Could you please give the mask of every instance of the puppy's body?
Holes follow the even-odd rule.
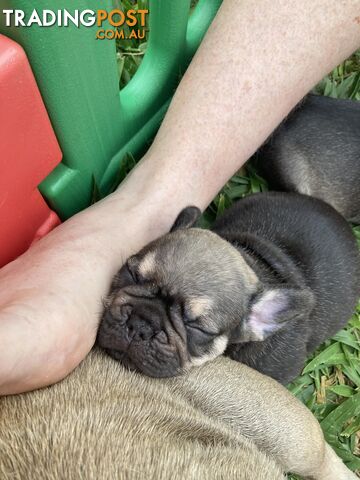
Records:
[[[350,318],[360,294],[360,266],[358,249],[351,231],[345,221],[328,205],[311,197],[294,194],[268,193],[250,196],[237,203],[224,214],[214,225],[213,231],[234,245],[266,287],[279,288],[291,285],[304,291],[308,289],[313,295],[313,306],[309,311],[306,304],[306,297],[302,300],[304,309],[297,310],[296,316],[275,334],[260,342],[242,342],[229,345],[226,353],[232,358],[247,364],[277,379],[283,383],[287,383],[300,373],[307,356],[326,339],[335,334]]]
[[[309,95],[290,115],[257,154],[259,166],[272,187],[305,194],[272,193],[257,195],[239,201],[217,221],[212,233],[194,229],[180,231],[183,225],[190,226],[194,209],[188,208],[181,213],[173,228],[174,232],[145,247],[115,278],[99,333],[99,343],[115,357],[152,376],[170,376],[224,353],[278,379],[282,383],[288,383],[300,372],[306,357],[323,341],[344,326],[354,308],[360,290],[359,253],[349,227],[340,215],[320,200],[312,199],[309,195],[325,200],[347,218],[356,222],[360,221],[360,103]]]
[[[0,398],[0,480],[58,480],[62,479],[111,480],[141,480],[145,479],[168,480],[197,480],[202,478],[210,480],[282,480],[284,471],[290,471],[317,480],[351,480],[356,478],[342,463],[325,441],[319,425],[311,413],[294,397],[276,382],[243,365],[221,358],[177,378],[165,380],[154,380],[127,370],[107,356],[95,351],[63,382],[45,389],[20,395]]]
[[[186,209],[180,215],[173,232],[151,243],[135,256],[131,257],[115,278],[108,298],[98,337],[99,343],[115,358],[151,376],[163,377],[176,375],[193,366],[199,365],[224,353],[286,384],[299,374],[307,356],[323,341],[344,326],[350,317],[358,299],[360,286],[360,264],[358,248],[350,228],[342,216],[326,203],[308,196],[288,193],[267,193],[250,196],[234,204],[216,223],[212,231],[193,228],[183,229],[182,218],[189,228],[192,209]]]
[[[280,126],[256,155],[257,159],[257,165],[263,175],[269,182],[271,188],[277,190],[292,191],[310,195],[324,200],[330,204],[349,220],[360,224],[360,102],[336,99],[314,95],[309,95],[290,115]]]

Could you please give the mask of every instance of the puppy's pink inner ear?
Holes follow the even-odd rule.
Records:
[[[289,309],[289,299],[287,298],[286,291],[276,290],[271,290],[264,293],[260,298],[253,306],[246,322],[246,329],[250,335],[250,339],[254,341],[262,341],[272,334],[279,330],[287,322],[283,315]]]
[[[288,322],[298,317],[309,315],[314,308],[316,300],[312,291],[306,287],[285,287],[283,288],[273,289],[267,290],[259,296],[258,300],[253,305],[249,315],[245,323],[245,331],[250,340],[261,341],[282,328]]]

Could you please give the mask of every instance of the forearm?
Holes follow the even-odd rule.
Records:
[[[157,191],[156,195],[163,195],[168,199],[163,214],[176,205],[177,211],[186,204],[192,203],[204,208],[227,180],[255,151],[303,96],[328,72],[360,46],[360,1],[317,0],[318,2],[289,0],[224,0],[222,7],[178,88],[166,117],[152,147],[129,183],[129,192],[152,179]]]

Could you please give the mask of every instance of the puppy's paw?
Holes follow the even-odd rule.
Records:
[[[321,468],[316,475],[313,476],[314,480],[358,480],[358,477],[349,469],[346,466],[330,446],[326,443],[325,450],[325,454],[323,464]]]

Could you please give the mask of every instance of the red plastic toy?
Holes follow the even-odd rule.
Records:
[[[58,216],[48,206],[38,189],[38,185],[54,168],[61,161],[62,155],[30,66],[23,50],[18,44],[0,34],[0,225],[0,267],[14,259],[28,248],[32,242],[40,238],[60,223]]]

